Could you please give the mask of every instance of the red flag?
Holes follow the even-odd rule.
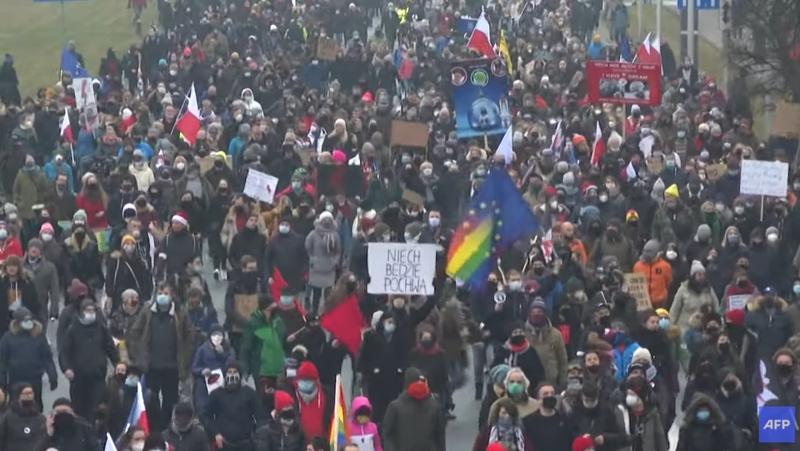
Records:
[[[188,104],[186,112],[181,116],[177,122],[175,127],[181,134],[182,139],[192,146],[194,146],[197,135],[200,129],[201,123],[200,114],[194,84],[192,84],[188,99]]]
[[[637,50],[635,57],[634,62],[639,63],[657,64],[661,66],[660,42],[659,37],[651,38],[651,34],[648,34]]]
[[[69,112],[68,108],[65,108],[65,114],[60,126],[60,135],[65,141],[69,143],[73,143],[74,139],[70,120],[69,116]]]
[[[490,25],[483,12],[482,12],[468,41],[467,47],[480,53],[482,56],[490,58],[497,58],[491,40]]]
[[[362,336],[361,332],[364,325],[363,318],[355,294],[351,294],[346,299],[339,303],[320,317],[320,324],[322,328],[329,331],[333,337],[340,341],[353,356],[357,355],[362,342]]]
[[[273,300],[278,301],[281,296],[281,292],[284,288],[288,286],[288,282],[284,279],[279,269],[275,267],[271,275],[273,282],[270,287],[270,294]]]
[[[591,164],[594,166],[598,166],[605,152],[605,143],[602,134],[602,130],[598,121],[596,124],[595,137],[591,157]]]

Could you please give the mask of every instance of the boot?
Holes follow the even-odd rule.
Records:
[[[478,401],[482,400],[483,396],[484,383],[476,382],[475,385],[475,400]]]

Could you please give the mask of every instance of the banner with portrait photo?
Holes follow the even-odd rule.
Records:
[[[450,69],[452,96],[456,119],[456,132],[459,139],[480,136],[487,136],[505,133],[512,121],[512,115],[508,101],[508,78],[505,65],[501,57],[493,60],[485,59],[462,61],[452,63]]]
[[[596,104],[600,103],[633,104],[655,106],[660,104],[661,84],[661,67],[656,64],[648,64],[602,61],[588,61],[586,70],[589,101]]]

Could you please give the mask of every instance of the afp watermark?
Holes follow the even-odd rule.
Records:
[[[795,413],[795,408],[786,406],[764,406],[759,411],[759,443],[795,443],[797,426]]]

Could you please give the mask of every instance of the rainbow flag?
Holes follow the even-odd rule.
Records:
[[[337,451],[344,448],[345,444],[349,443],[350,437],[347,420],[347,411],[341,381],[341,376],[337,374],[335,390],[335,398],[334,411],[332,417],[330,431],[329,443],[331,451]]]
[[[452,277],[462,280],[473,289],[483,290],[493,262],[517,240],[537,232],[539,228],[538,221],[505,170],[499,166],[490,170],[485,180],[474,194],[466,215],[454,234],[448,253],[446,272]]]

